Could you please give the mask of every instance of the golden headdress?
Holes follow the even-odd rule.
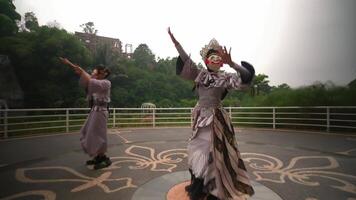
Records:
[[[209,44],[204,46],[200,52],[200,56],[201,55],[203,60],[205,59],[210,49],[211,50],[222,51],[222,46],[219,45],[218,41],[214,38],[210,40]]]

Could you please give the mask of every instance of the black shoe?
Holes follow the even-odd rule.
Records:
[[[111,165],[112,163],[110,159],[111,158],[109,158],[105,156],[105,157],[97,161],[97,163],[95,163],[94,168],[96,170],[100,169],[105,168]]]
[[[92,158],[94,159],[88,160],[86,161],[86,165],[95,165],[97,162],[96,158]]]

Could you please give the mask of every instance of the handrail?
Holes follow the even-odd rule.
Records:
[[[297,106],[286,106],[284,107],[225,107],[234,124],[261,127],[269,127],[275,129],[285,127],[297,128],[302,127],[317,128],[322,131],[347,131],[356,132],[356,106],[311,106],[307,107]],[[24,109],[3,109],[0,105],[0,133],[4,139],[9,136],[13,136],[37,133],[41,134],[55,131],[60,132],[68,132],[78,130],[83,124],[88,114],[88,108],[46,108]],[[193,107],[180,107],[178,108],[112,108],[109,117],[108,126],[114,128],[118,127],[147,126],[155,127],[165,125],[187,125],[193,122],[191,114]]]
[[[8,137],[8,129],[7,131],[8,127],[7,125],[8,123],[8,106],[6,101],[2,99],[0,99],[0,120],[3,120],[3,125],[2,123],[3,131],[3,137],[6,138]],[[2,109],[3,108],[5,109]]]

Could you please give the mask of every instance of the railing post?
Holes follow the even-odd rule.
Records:
[[[193,127],[193,109],[190,109],[190,117],[191,123],[191,127]]]
[[[8,138],[8,124],[7,126],[8,122],[8,112],[7,107],[4,112],[4,137],[5,139]]]
[[[229,110],[229,116],[232,122],[232,109],[230,105]]]
[[[154,128],[155,126],[155,108],[153,108],[152,115],[152,124]]]
[[[276,109],[277,108],[273,107],[273,129],[277,128],[276,127]]]
[[[113,108],[113,128],[117,127],[116,126],[116,110],[117,109]]]
[[[66,112],[66,131],[68,134],[69,130],[69,110],[67,107]]]
[[[328,105],[326,108],[326,131],[329,132],[330,130],[330,108]]]

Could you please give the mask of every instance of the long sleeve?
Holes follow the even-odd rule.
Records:
[[[231,67],[237,71],[240,75],[240,77],[243,85],[244,84],[248,85],[250,84],[252,80],[255,75],[255,71],[253,66],[249,63],[245,61],[243,61],[242,60],[241,65],[236,64],[238,63],[233,63]]]
[[[106,80],[107,79],[101,80],[93,79],[93,78],[89,80],[88,87],[91,93],[98,93],[109,90],[111,86],[111,85],[110,81]]]
[[[233,63],[232,67],[236,72],[232,73],[222,72],[210,72],[204,69],[198,71],[196,78],[194,80],[196,84],[200,84],[206,87],[219,87],[224,88],[228,90],[240,90],[245,89],[249,87],[251,83],[255,73],[253,66],[246,62],[242,62],[243,67]],[[189,71],[190,67],[187,67],[187,64],[184,64],[181,74],[185,74],[185,70]],[[181,59],[178,59],[177,66],[179,63],[179,61],[183,63]],[[193,73],[188,73],[186,74],[190,75]]]
[[[241,76],[239,72],[235,73],[226,73],[225,76],[225,83],[224,87],[228,90],[239,90],[243,89],[247,87],[247,85],[244,85],[242,81]]]
[[[88,90],[87,88],[88,94],[88,100],[99,101],[106,102],[110,102],[110,93],[111,83],[109,80],[103,79],[105,80],[90,79],[88,83]]]
[[[185,62],[189,59],[190,59],[190,58],[183,48],[180,44],[179,44],[175,46],[178,52],[180,57],[181,57],[182,61]]]
[[[184,50],[180,44],[176,45],[176,47],[179,54],[176,65],[176,74],[181,76],[183,78],[189,80],[195,80],[195,79],[198,75],[200,70],[197,68],[196,64],[195,64]]]
[[[80,75],[79,84],[79,85],[86,89],[87,89],[88,85],[90,79],[87,77],[91,77],[90,76],[87,72],[83,71],[84,72]]]

